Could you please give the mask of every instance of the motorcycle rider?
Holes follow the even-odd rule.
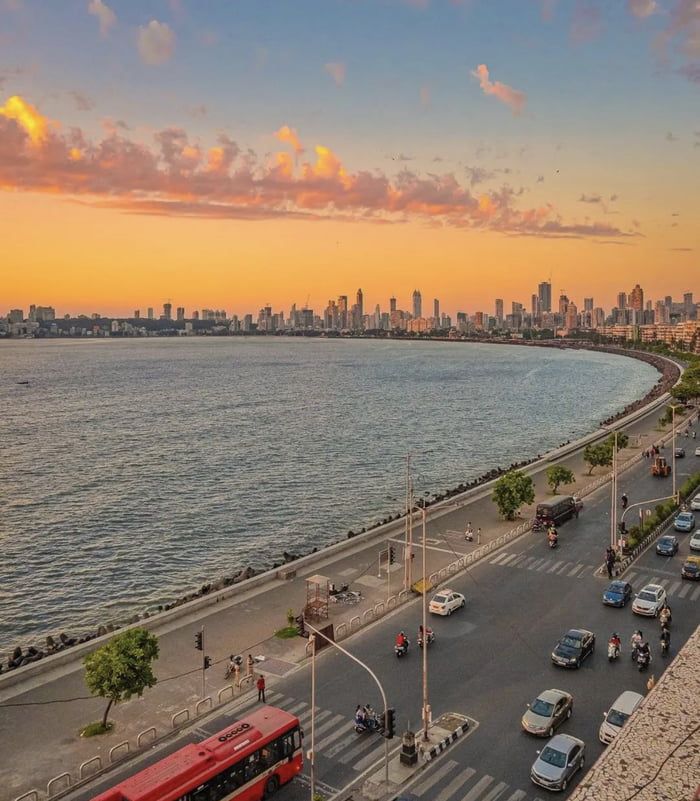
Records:
[[[632,649],[632,653],[633,659],[637,659],[636,658],[639,652],[639,648],[643,641],[643,636],[641,630],[636,630],[632,636],[630,641]]]
[[[621,505],[623,510],[627,508],[628,502],[628,498],[627,494],[623,492],[621,498]]]
[[[418,637],[419,641],[423,641],[427,643],[431,642],[434,636],[433,631],[429,626],[426,626],[425,631],[422,624],[420,624]],[[423,637],[425,632],[425,638]]]
[[[637,662],[641,664],[649,664],[651,660],[651,655],[649,645],[647,641],[642,641],[639,645],[637,654]]]
[[[671,610],[667,602],[664,603],[659,613],[659,618],[662,626],[672,623],[672,615]]]
[[[395,643],[397,647],[403,650],[407,650],[408,646],[408,640],[404,632],[405,631],[400,631],[396,638],[396,643]]]
[[[557,544],[558,540],[558,535],[555,527],[552,524],[548,530],[548,540],[550,544]]]
[[[662,647],[662,651],[667,652],[670,648],[670,644],[671,638],[670,629],[664,625],[661,631],[660,640]]]
[[[614,647],[616,651],[616,655],[619,655],[620,650],[621,646],[621,640],[617,632],[613,632],[608,642],[608,643]]]
[[[366,708],[358,704],[355,713],[354,717],[355,725],[359,727],[366,727],[367,723],[366,712]]]

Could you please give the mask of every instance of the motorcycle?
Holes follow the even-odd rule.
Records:
[[[612,642],[608,642],[607,650],[608,660],[611,661],[617,659],[620,653],[620,646],[616,643]]]
[[[662,627],[669,627],[672,620],[671,612],[666,609],[662,609],[659,615],[659,621]]]
[[[546,525],[545,521],[540,518],[535,518],[532,527],[532,531],[536,532],[540,532],[545,530]]]
[[[669,640],[665,639],[661,639],[661,651],[663,656],[666,656],[668,653],[670,648],[670,644]]]
[[[395,644],[394,651],[398,659],[407,654],[410,643],[408,639],[406,639],[403,645]]]
[[[426,640],[428,646],[432,644],[435,639],[435,635],[433,631],[429,629]],[[422,648],[424,644],[424,638],[420,633],[418,636],[418,645]]]
[[[557,547],[558,543],[558,539],[557,537],[553,537],[548,539],[548,543],[549,547],[553,549]]]
[[[652,661],[651,654],[645,651],[646,652],[639,652],[637,656],[637,662],[639,671],[641,672],[647,669]]]
[[[357,734],[358,733],[381,731],[382,725],[377,714],[372,710],[368,710],[362,718],[355,717],[354,722],[354,728]]]

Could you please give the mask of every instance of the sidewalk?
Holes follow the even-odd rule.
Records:
[[[302,568],[293,580],[276,580],[153,629],[159,636],[160,656],[155,670],[159,683],[140,698],[113,708],[110,717],[117,725],[111,734],[84,740],[77,735],[85,724],[100,719],[106,705],[102,699],[92,699],[84,684],[81,661],[50,670],[50,659],[43,663],[44,672],[7,688],[0,677],[0,741],[4,758],[0,770],[3,788],[0,797],[12,799],[35,787],[43,796],[48,780],[68,770],[76,782],[79,765],[97,755],[108,765],[110,748],[128,740],[133,753],[138,735],[154,726],[158,738],[173,730],[172,717],[186,708],[193,717],[202,693],[201,652],[194,649],[194,633],[204,626],[205,651],[215,663],[206,676],[206,693],[215,705],[232,697],[223,673],[230,653],[266,657],[255,668],[266,675],[270,687],[305,658],[305,639],[277,639],[273,632],[285,626],[288,608],[298,613],[305,601],[305,578],[321,573],[337,584],[346,582],[363,593],[363,601],[356,606],[331,604],[329,621],[342,633],[342,623],[350,630],[372,617],[372,609],[403,589],[403,521],[399,521],[390,536],[398,545],[387,588],[387,575],[377,573],[377,554],[385,545],[386,534],[370,544],[361,542],[339,555],[332,553]],[[481,527],[481,546],[491,543],[534,515],[534,506],[521,509],[521,519],[511,522],[500,520],[491,497],[491,487],[474,490],[468,504],[458,498],[428,510],[427,539],[427,574],[437,573],[459,558],[475,552],[480,545],[465,542],[463,532],[469,520],[475,532]],[[655,427],[660,413],[658,408],[639,421],[624,428],[631,445],[620,454],[620,464],[661,439],[663,432]],[[548,462],[567,466],[575,473],[576,484],[560,488],[559,492],[580,492],[588,484],[607,475],[607,471],[599,467],[589,476],[580,452]],[[551,495],[545,477],[546,461],[531,469],[536,490],[536,503]],[[414,558],[413,579],[420,578],[420,549]],[[420,519],[415,517],[414,543],[421,541]],[[52,748],[36,746],[50,732]],[[27,754],[34,755],[28,766]]]

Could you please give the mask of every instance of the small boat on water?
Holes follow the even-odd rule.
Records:
[[[21,381],[15,382],[19,385],[29,385],[30,382],[27,380],[23,380],[25,381]]]

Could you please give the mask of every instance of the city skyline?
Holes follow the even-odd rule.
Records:
[[[368,299],[429,285],[444,308],[491,309],[494,297],[510,296],[528,307],[533,284],[552,275],[554,296],[595,297],[609,307],[620,287],[640,282],[652,296],[689,291],[699,270],[700,230],[691,221],[700,217],[700,120],[697,116],[700,8],[688,0],[629,0],[625,3],[426,0],[379,0],[373,3],[309,0],[303,13],[281,2],[273,15],[252,0],[208,6],[185,0],[149,0],[137,5],[118,0],[88,0],[63,5],[16,0],[0,3],[3,53],[0,75],[0,209],[4,225],[2,301],[8,309],[46,301],[68,309],[99,308],[106,314],[123,313],[149,297],[159,305],[170,296],[189,309],[233,302],[240,312],[261,305],[322,304],[342,286],[362,286]]]

